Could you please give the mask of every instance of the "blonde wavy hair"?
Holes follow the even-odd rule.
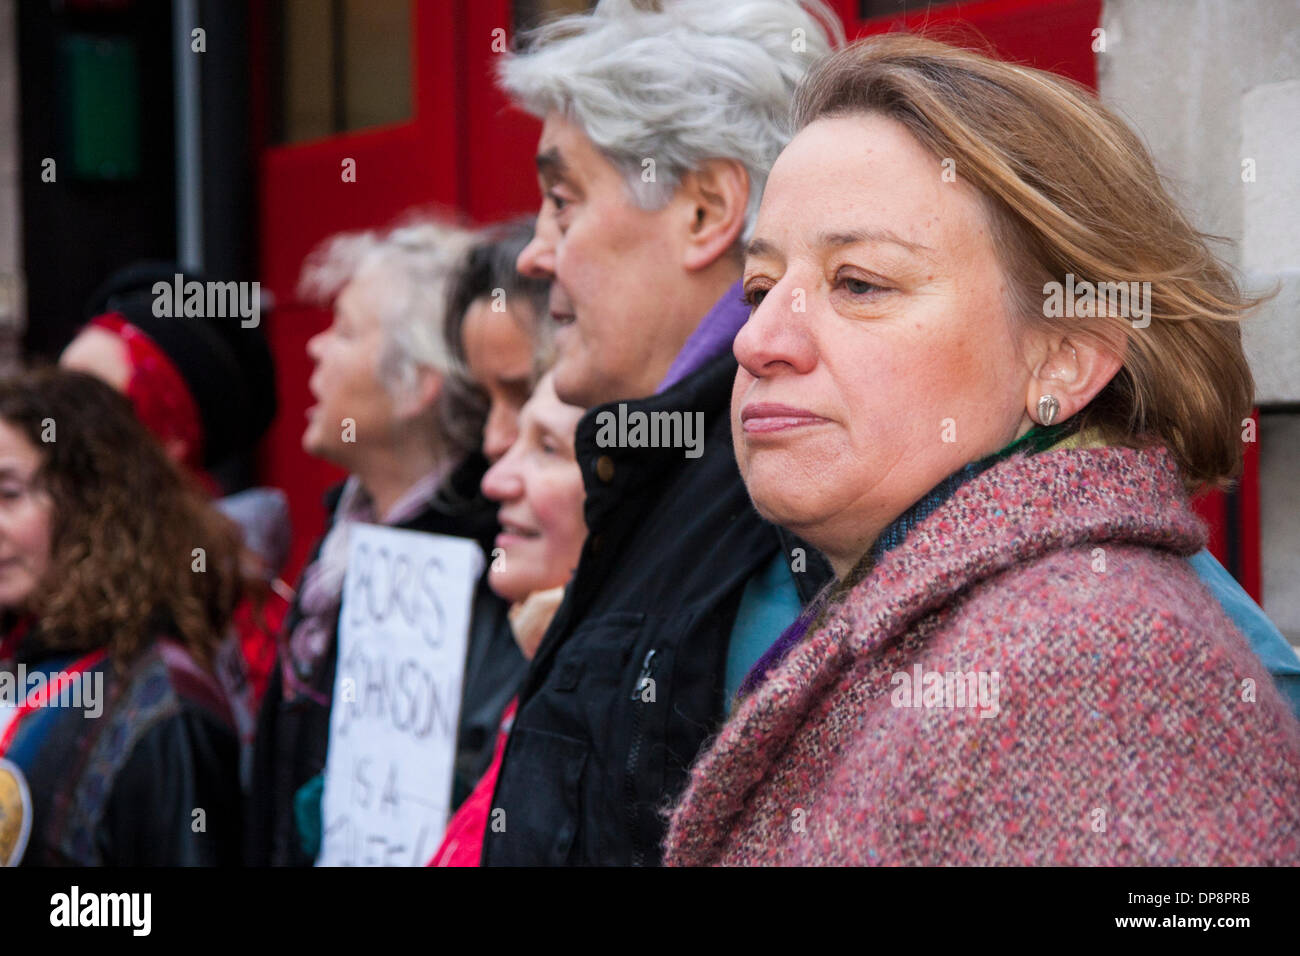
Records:
[[[1209,248],[1212,237],[1196,231],[1172,199],[1140,139],[1085,88],[1067,79],[919,36],[890,33],[861,40],[821,60],[797,90],[793,109],[796,130],[821,118],[866,113],[885,115],[903,124],[937,159],[952,160],[956,176],[979,192],[989,215],[994,242],[1008,280],[1009,312],[1021,323],[1073,336],[1089,336],[1122,357],[1122,369],[1080,414],[1080,427],[1096,429],[1109,444],[1136,446],[1158,440],[1173,452],[1189,489],[1223,485],[1240,471],[1243,451],[1241,431],[1253,403],[1254,382],[1241,345],[1239,320],[1263,298],[1242,293],[1229,269]],[[1071,273],[1077,283],[1150,283],[1150,325],[1141,329],[1117,314],[1068,318],[1045,315],[1045,284],[1063,281]]]

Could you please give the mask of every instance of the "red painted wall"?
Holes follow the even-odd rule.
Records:
[[[1096,65],[1092,48],[1092,31],[1100,26],[1101,0],[986,0],[925,8],[901,17],[885,17],[864,21],[857,18],[858,0],[832,0],[831,5],[843,18],[849,38],[897,30],[920,32],[946,42],[985,50],[1006,59],[1064,75],[1096,89]]]

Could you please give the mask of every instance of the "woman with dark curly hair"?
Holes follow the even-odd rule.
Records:
[[[0,863],[96,865],[195,865],[236,861],[240,844],[238,746],[227,696],[211,673],[233,610],[241,595],[238,528],[209,506],[201,489],[184,477],[135,417],[127,400],[101,381],[84,374],[50,369],[32,372],[0,383],[0,610],[5,615],[0,640]]]

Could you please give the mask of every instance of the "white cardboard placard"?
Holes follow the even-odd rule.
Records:
[[[479,545],[467,539],[361,524],[351,528],[338,635],[338,662],[333,693],[322,809],[323,835],[317,865],[424,866],[437,848],[449,816],[461,690],[474,591],[485,561]]]

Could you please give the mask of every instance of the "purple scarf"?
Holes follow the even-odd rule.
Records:
[[[749,317],[750,307],[741,297],[741,283],[738,279],[706,314],[674,360],[666,376],[656,390],[657,394],[665,391],[725,352],[730,350],[734,339]]]

